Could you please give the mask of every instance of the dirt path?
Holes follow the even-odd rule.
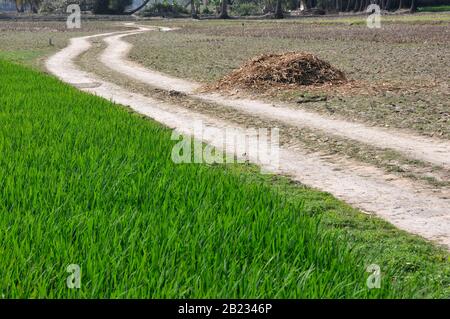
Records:
[[[291,108],[283,103],[274,104],[261,101],[229,97],[217,94],[201,94],[194,92],[202,85],[189,81],[176,78],[154,71],[145,68],[127,59],[128,54],[132,47],[129,43],[125,42],[121,38],[143,32],[147,30],[141,30],[137,32],[110,36],[104,39],[108,46],[100,58],[101,62],[113,70],[140,81],[165,90],[177,91],[209,102],[221,104],[250,114],[279,120],[291,125],[296,125],[302,127],[308,127],[320,130],[326,133],[354,140],[382,148],[389,148],[397,151],[412,159],[421,160],[450,169],[450,142],[421,136],[396,130],[367,126],[363,124],[330,118],[314,113]]]
[[[269,164],[262,167],[269,171],[284,174],[302,183],[331,193],[335,196],[365,211],[375,213],[400,228],[445,245],[450,249],[450,199],[440,197],[430,191],[420,190],[409,180],[399,178],[393,179],[380,170],[369,166],[363,166],[344,160],[337,164],[330,163],[317,154],[306,154],[300,149],[284,148],[279,149],[280,165],[278,170]],[[185,134],[192,134],[192,123],[201,119],[207,128],[204,132],[203,140],[216,147],[224,145],[221,132],[224,127],[240,130],[238,126],[225,121],[152,99],[139,94],[129,92],[112,83],[104,81],[92,74],[79,70],[74,63],[75,58],[91,48],[89,40],[96,37],[110,36],[115,34],[99,35],[72,39],[70,45],[47,60],[47,69],[64,81],[76,86],[84,91],[92,93],[121,104],[129,106],[134,110]],[[226,145],[227,153],[236,151],[231,145]],[[256,140],[250,137],[249,144],[256,144]],[[102,60],[107,61],[109,55],[104,55]],[[258,162],[252,155],[249,161]],[[109,64],[116,64],[111,59]]]

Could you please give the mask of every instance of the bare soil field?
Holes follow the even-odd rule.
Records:
[[[346,22],[334,25],[311,19],[300,23],[288,21],[280,22],[235,21],[226,23],[211,21],[204,23],[187,22],[169,24],[181,28],[171,33],[146,33],[126,38],[134,45],[131,58],[147,67],[162,71],[178,77],[186,78],[210,84],[219,79],[252,57],[265,53],[293,51],[306,51],[314,54],[342,70],[355,82],[351,87],[296,88],[291,90],[275,90],[245,93],[263,95],[273,99],[296,102],[304,95],[325,95],[328,99],[323,102],[301,103],[297,107],[380,126],[412,129],[422,134],[448,139],[450,135],[449,75],[450,37],[448,32],[449,20],[423,21],[418,25],[405,20],[400,23],[389,22],[381,30],[372,30],[359,23]],[[186,62],[180,66],[179,60]]]

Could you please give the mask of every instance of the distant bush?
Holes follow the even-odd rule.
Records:
[[[150,16],[178,16],[181,14],[187,14],[189,13],[186,8],[176,3],[170,4],[166,2],[162,2],[164,3],[155,3],[150,6],[147,6],[141,13],[141,15],[145,17]]]
[[[108,5],[109,10],[110,10],[115,13],[124,13],[126,8],[134,3],[133,2],[132,0],[109,0],[109,7]]]
[[[233,13],[239,16],[243,16],[258,15],[262,13],[261,7],[256,4],[252,3],[241,3],[236,5],[235,6],[234,4],[232,9]]]
[[[64,11],[64,7],[67,5],[67,1],[63,0],[45,0],[41,3],[39,12],[50,13],[59,13]]]
[[[121,14],[125,12],[126,7],[127,7],[133,3],[133,1],[131,0],[94,0],[93,3],[93,11],[94,13],[103,14]]]
[[[109,7],[108,9],[109,3],[109,1],[107,0],[95,0],[93,6],[93,12],[96,14],[102,14],[109,13]]]
[[[420,7],[416,10],[419,12],[441,12],[450,11],[450,5],[442,5],[440,6],[434,6],[424,7]]]
[[[43,13],[65,13],[66,9],[69,4],[79,4],[82,11],[87,11],[92,10],[95,3],[95,1],[93,0],[44,0],[40,2],[39,11]]]
[[[202,14],[206,15],[213,14],[213,11],[210,10],[208,6],[205,6],[202,11]]]

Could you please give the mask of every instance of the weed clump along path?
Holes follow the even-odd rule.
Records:
[[[268,54],[263,54],[251,59],[243,64],[237,69],[228,74],[212,86],[216,89],[237,88],[256,89],[264,88],[276,85],[302,86],[309,85],[334,84],[340,84],[347,81],[346,75],[340,70],[325,61],[310,53],[304,52],[286,52],[288,53]]]

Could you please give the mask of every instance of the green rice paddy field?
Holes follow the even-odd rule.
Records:
[[[260,175],[256,167],[249,165],[228,165],[174,164],[171,160],[171,131],[120,106],[81,92],[51,77],[16,64],[0,61],[0,298],[205,298],[222,297],[283,298],[361,298],[450,297],[450,271],[448,252],[419,238],[396,229],[380,219],[360,213],[327,194],[296,185],[281,177]],[[79,264],[82,270],[81,289],[69,289],[66,285],[68,264]],[[369,274],[366,269],[369,264],[379,264],[382,276],[380,289],[370,289],[365,285]]]

